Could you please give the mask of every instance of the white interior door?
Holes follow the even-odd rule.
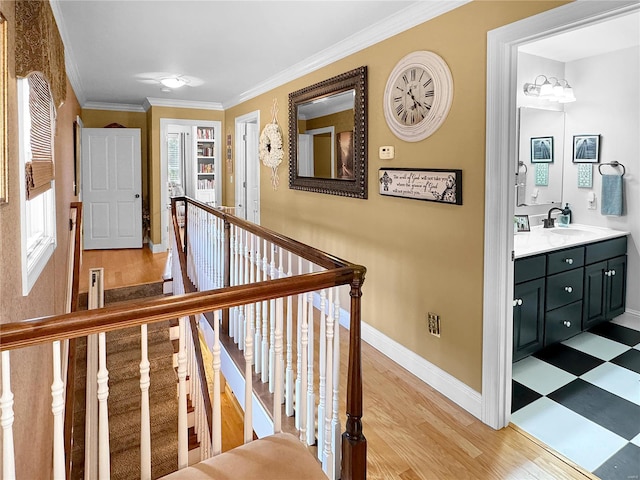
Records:
[[[84,249],[107,249],[142,248],[141,154],[139,129],[85,128],[82,131],[82,182],[84,210]]]
[[[260,224],[260,178],[259,143],[259,112],[256,111],[235,119],[236,135],[235,180],[235,198],[236,216]]]

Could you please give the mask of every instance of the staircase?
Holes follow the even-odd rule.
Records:
[[[140,327],[132,327],[107,333],[107,366],[109,373],[109,396],[108,401],[111,460],[111,478],[115,480],[140,478],[140,337]],[[148,325],[148,350],[151,383],[149,387],[151,428],[152,478],[158,478],[177,470],[177,420],[176,375],[173,365],[173,347],[170,339],[169,320]],[[76,349],[76,369],[72,463],[72,479],[84,479],[84,455],[86,364],[86,338],[79,338]],[[117,303],[131,302],[134,309],[136,300],[162,296],[162,282],[134,287],[128,287],[105,291],[105,306]],[[86,309],[86,301],[81,298],[80,302]]]

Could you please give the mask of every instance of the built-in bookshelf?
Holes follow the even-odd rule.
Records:
[[[221,195],[219,190],[221,186],[219,180],[219,147],[216,142],[218,141],[220,128],[217,126],[194,126],[195,148],[196,155],[195,172],[196,199],[203,202],[213,204],[220,204]]]

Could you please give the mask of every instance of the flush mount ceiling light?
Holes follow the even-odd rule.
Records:
[[[172,77],[168,77],[160,79],[160,83],[165,87],[172,89],[176,89],[181,87],[189,83],[187,79],[181,76],[174,76]]]
[[[550,77],[548,78],[544,75],[538,75],[535,79],[533,83],[525,83],[523,88],[525,95],[537,97],[543,100],[547,100],[553,102],[568,103],[576,101],[576,99],[572,88],[565,79],[558,80],[556,77]]]

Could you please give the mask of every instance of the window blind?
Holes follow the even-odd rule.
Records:
[[[55,111],[49,83],[41,73],[37,72],[28,75],[29,91],[30,139],[31,156],[25,167],[27,201],[46,191],[51,187],[51,182],[54,178],[53,135]]]

